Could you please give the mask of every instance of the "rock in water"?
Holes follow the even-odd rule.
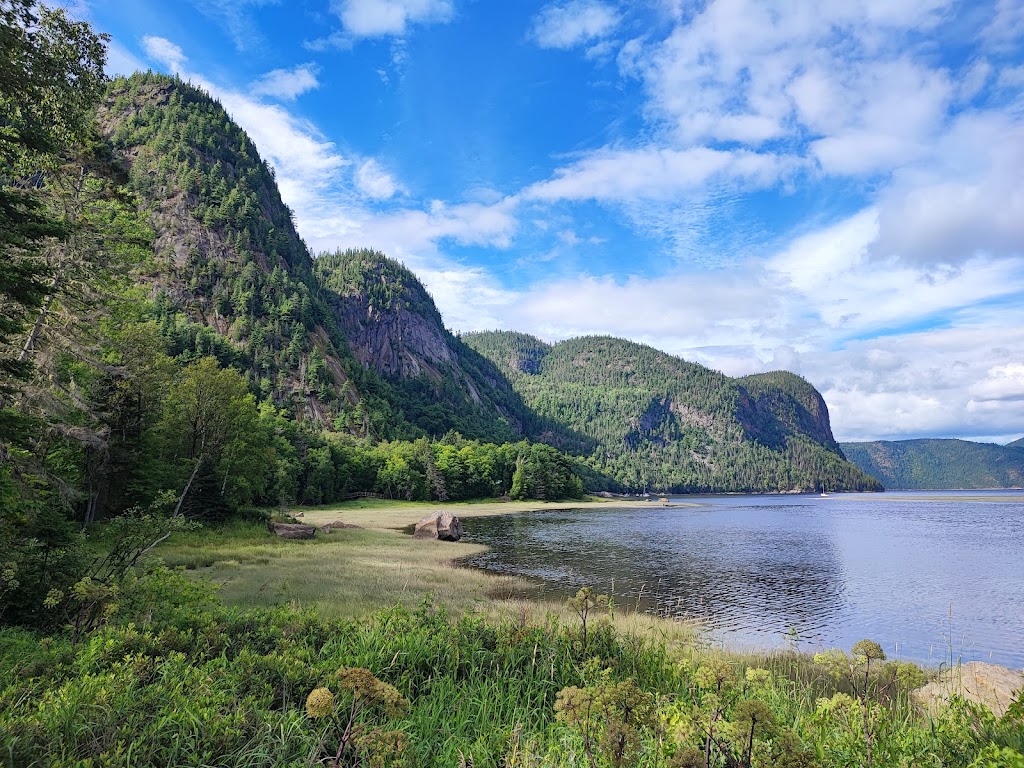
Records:
[[[437,511],[422,518],[415,526],[414,539],[435,539],[443,541],[457,541],[463,536],[463,530],[459,518],[446,511]]]
[[[313,539],[317,528],[309,525],[271,522],[269,527],[278,537],[292,539]]]

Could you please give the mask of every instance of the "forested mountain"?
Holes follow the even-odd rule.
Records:
[[[867,473],[877,478],[889,489],[971,489],[1024,487],[1024,451],[1018,446],[1021,441],[1004,446],[953,439],[914,439],[914,440],[843,443],[841,447],[849,459]]]
[[[464,335],[463,340],[502,368],[526,403],[544,417],[571,427],[593,444],[565,447],[586,450],[588,464],[617,488],[686,491],[812,491],[825,487],[835,490],[877,490],[881,486],[845,460],[831,434],[826,407],[815,389],[794,374],[775,372],[738,380],[640,344],[609,337],[585,337],[550,345],[527,335],[502,331]]]
[[[412,434],[377,377],[356,363],[321,293],[310,254],[295,229],[290,211],[281,199],[271,168],[260,158],[252,142],[217,102],[195,87],[164,75],[141,73],[111,82],[96,121],[128,173],[129,187],[139,201],[155,237],[152,255],[136,272],[142,287],[141,298],[152,303],[162,336],[170,340],[172,356],[213,356],[223,365],[240,369],[259,398],[269,397],[300,419],[364,434],[395,436]]]
[[[1020,450],[1024,448],[1024,437],[1019,439],[1011,442],[1006,445],[1007,448],[1011,448]]]
[[[518,439],[530,422],[530,415],[518,394],[493,364],[448,331],[431,297],[413,273],[397,262],[374,250],[360,249],[319,255],[314,270],[337,322],[358,361],[389,381],[397,403],[408,420],[435,436],[453,428],[465,436],[501,440]]]

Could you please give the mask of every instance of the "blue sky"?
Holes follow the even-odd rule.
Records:
[[[406,263],[423,279],[453,331],[516,328],[552,341],[581,334],[608,333],[640,341],[735,375],[784,367],[802,374],[824,393],[838,440],[961,437],[1006,441],[1024,434],[1024,0],[752,0],[532,1],[442,0],[80,0],[74,11],[112,36],[108,69],[114,74],[152,67],[197,82],[221,101],[272,164],[301,233],[314,252],[352,246],[373,246]]]

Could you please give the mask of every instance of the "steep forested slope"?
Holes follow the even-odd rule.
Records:
[[[1012,443],[1006,446],[953,439],[916,439],[914,440],[843,443],[842,448],[847,457],[867,473],[877,478],[889,489],[970,489],[1024,487],[1024,452]]]
[[[530,418],[526,408],[503,374],[488,360],[464,344],[444,327],[441,316],[428,293],[413,273],[399,263],[374,250],[360,249],[319,255],[315,263],[315,273],[327,296],[327,301],[358,362],[387,379],[395,393],[397,403],[408,420],[434,435],[454,428],[465,436],[501,440],[518,439]]]
[[[567,426],[595,442],[588,452],[590,465],[614,479],[619,487],[634,489],[760,491],[833,489],[874,490],[880,485],[845,460],[832,437],[825,406],[815,389],[797,376],[780,372],[738,380],[645,346],[610,337],[585,337],[549,345],[521,333],[496,332],[465,335],[464,340],[502,368],[528,405],[543,416]]]
[[[139,274],[143,298],[150,301],[164,336],[171,340],[173,356],[215,356],[220,362],[245,372],[255,392],[287,407],[295,416],[357,432],[396,435],[411,433],[380,382],[354,360],[323,299],[308,250],[295,230],[290,211],[281,199],[272,172],[247,136],[207,94],[174,78],[147,73],[113,81],[98,114],[98,123],[129,172],[129,185],[146,210],[155,233],[154,254]]]

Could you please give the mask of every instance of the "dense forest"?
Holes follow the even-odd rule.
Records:
[[[907,490],[1013,488],[1024,488],[1024,445],[1020,445],[1021,441],[1004,446],[953,439],[915,439],[898,441],[882,441],[842,444],[843,451],[852,462],[884,484],[886,488]]]
[[[585,455],[588,466],[612,488],[681,492],[750,491],[880,490],[880,483],[848,463],[832,437],[825,405],[818,393],[805,380],[783,371],[736,379],[642,345],[610,337],[575,338],[552,346],[522,333],[490,332],[464,335],[463,340],[502,368],[529,407],[541,416],[569,427],[580,437],[559,447]]]

